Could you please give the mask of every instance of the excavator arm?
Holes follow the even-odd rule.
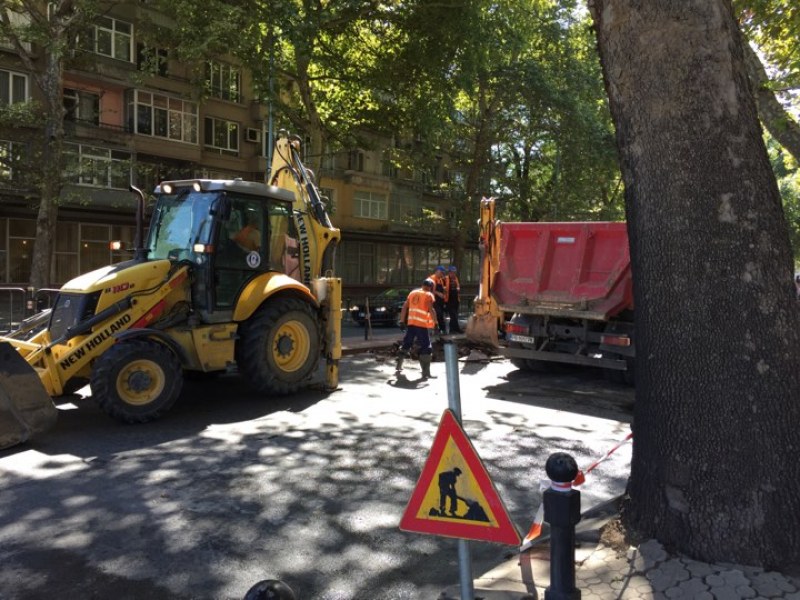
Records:
[[[479,232],[480,270],[479,292],[474,301],[473,315],[469,317],[466,330],[466,337],[471,342],[495,348],[499,347],[498,328],[503,316],[492,296],[492,291],[494,280],[499,269],[500,255],[500,232],[499,223],[495,218],[495,198],[482,198],[480,205]]]
[[[303,164],[300,157],[300,138],[281,131],[278,135],[273,156],[269,184],[293,191],[295,196],[293,211],[300,239],[302,281],[309,287],[320,304],[323,335],[323,353],[326,359],[326,389],[331,390],[338,388],[338,364],[341,357],[341,279],[333,276],[335,252],[341,237],[340,230],[333,226],[310,171]]]

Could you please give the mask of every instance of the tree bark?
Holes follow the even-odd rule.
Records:
[[[706,562],[724,561],[778,568],[800,561],[800,469],[796,457],[800,419],[800,314],[792,283],[793,264],[788,230],[747,78],[742,40],[728,0],[640,2],[625,0],[589,0],[615,126],[624,180],[636,310],[636,402],[634,414],[634,445],[625,521],[631,530]]]
[[[65,136],[63,122],[64,109],[62,92],[63,72],[64,68],[62,54],[54,48],[45,58],[45,70],[36,76],[36,80],[43,93],[44,101],[44,137],[42,151],[42,169],[40,187],[40,201],[36,224],[36,240],[33,251],[32,259],[30,285],[37,289],[50,286],[55,279],[51,277],[52,261],[60,195],[63,184],[62,173],[64,140]]]

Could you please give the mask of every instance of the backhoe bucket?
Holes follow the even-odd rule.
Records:
[[[490,313],[485,313],[480,315],[473,314],[469,317],[466,328],[466,338],[471,342],[495,348],[499,348],[498,331],[498,319]]]
[[[35,370],[25,360],[13,346],[7,342],[0,342],[0,450],[24,442],[33,436],[49,429],[55,424],[58,412]]]

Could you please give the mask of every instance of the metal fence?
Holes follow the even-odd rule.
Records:
[[[54,288],[28,288],[8,286],[0,286],[0,333],[6,333],[17,328],[23,320],[37,313],[52,307],[54,301],[59,290]]]

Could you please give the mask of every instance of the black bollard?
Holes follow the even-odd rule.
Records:
[[[543,493],[544,519],[550,526],[550,585],[545,589],[544,600],[579,600],[582,594],[575,586],[575,526],[580,520],[580,492],[573,489],[571,485],[578,473],[578,467],[573,457],[565,453],[554,453],[547,460],[545,469],[552,486]]]
[[[297,600],[296,596],[291,588],[283,582],[278,580],[265,580],[259,582],[249,589],[243,600]]]

